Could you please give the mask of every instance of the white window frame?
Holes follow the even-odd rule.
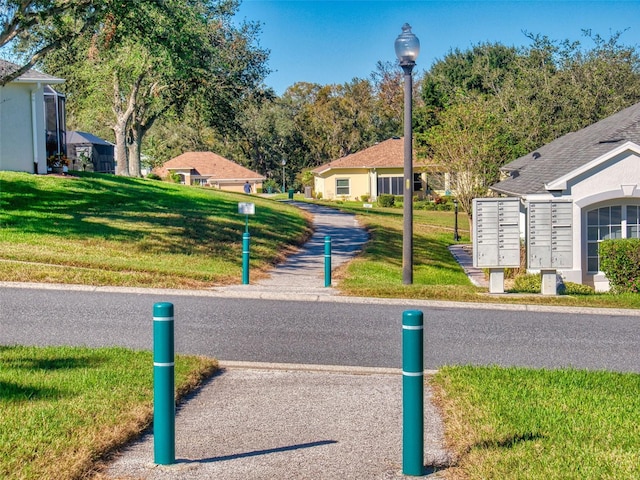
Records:
[[[592,274],[601,273],[600,269],[599,244],[604,240],[622,238],[640,238],[640,206],[636,205],[620,204],[592,208],[586,212],[587,236],[586,249],[587,273]],[[612,217],[611,215],[612,209],[620,209],[620,223],[612,223]],[[593,269],[594,262],[598,269]],[[597,219],[597,223],[592,221]]]
[[[336,187],[335,185],[336,196],[350,196],[350,178],[336,178]],[[346,186],[342,185],[339,184],[342,182],[346,182]],[[346,189],[346,193],[345,194],[344,189]]]

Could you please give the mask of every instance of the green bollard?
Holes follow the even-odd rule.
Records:
[[[175,369],[174,356],[174,307],[172,303],[163,302],[154,304],[153,315],[153,351],[154,373],[154,414],[153,421],[154,443],[154,463],[161,465],[169,465],[175,463],[175,386],[174,373]]]
[[[324,252],[325,266],[325,282],[324,287],[330,287],[331,285],[331,236],[325,236]]]
[[[243,274],[242,281],[243,285],[249,285],[249,271],[250,265],[249,267],[250,251],[250,235],[247,231],[243,235],[243,249],[242,256]]]
[[[424,476],[424,379],[423,356],[423,312],[416,310],[408,310],[403,312],[402,335],[402,361],[403,383],[403,474],[413,476]]]

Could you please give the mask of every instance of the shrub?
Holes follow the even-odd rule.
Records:
[[[594,289],[588,285],[581,284],[570,282],[564,282],[565,290],[563,294],[570,295],[590,295],[595,293]]]
[[[387,194],[383,194],[378,197],[377,202],[379,206],[384,207],[393,207],[395,203],[395,198],[393,195]]]
[[[517,276],[514,280],[513,291],[525,293],[541,293],[541,276],[538,274],[524,274]]]
[[[523,293],[541,293],[541,278],[540,274],[523,274],[515,277],[512,291]],[[588,295],[596,293],[591,286],[571,282],[564,282],[558,289],[558,294],[563,295]]]
[[[631,239],[623,239],[607,240],[602,242],[599,247],[600,263],[600,269],[607,276],[612,292],[617,293],[626,293],[624,292],[636,293],[640,293],[640,239],[633,238]]]
[[[158,175],[152,172],[150,173],[148,173],[146,177],[148,179],[157,180],[161,180],[161,177]]]

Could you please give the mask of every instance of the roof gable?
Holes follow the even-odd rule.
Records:
[[[165,175],[170,170],[182,170],[187,169],[202,177],[207,177],[216,180],[262,180],[266,177],[212,152],[186,152],[166,162],[161,169],[161,175]]]
[[[399,137],[395,137],[376,144],[368,148],[352,154],[345,156],[322,165],[311,171],[318,174],[334,169],[344,169],[363,168],[367,169],[380,168],[404,168],[404,139]],[[417,167],[414,154],[413,164]]]
[[[30,69],[12,81],[18,83],[33,83],[56,84],[64,83],[65,80],[43,73],[33,69]],[[1,59],[0,60],[0,77],[2,77],[18,70],[20,66],[11,62]]]
[[[492,186],[494,191],[514,195],[522,195],[536,193],[546,193],[550,190],[562,190],[567,180],[593,167],[594,163],[599,164],[615,155],[621,149],[625,149],[631,144],[640,145],[640,102],[613,115],[580,130],[567,134],[512,162],[503,167],[503,171],[509,172],[510,177]]]

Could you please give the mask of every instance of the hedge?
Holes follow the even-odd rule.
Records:
[[[617,293],[623,293],[627,292],[636,293],[640,293],[640,239],[636,238],[624,239],[606,240],[600,243],[599,249],[600,261],[600,270],[607,276],[612,292]]]

